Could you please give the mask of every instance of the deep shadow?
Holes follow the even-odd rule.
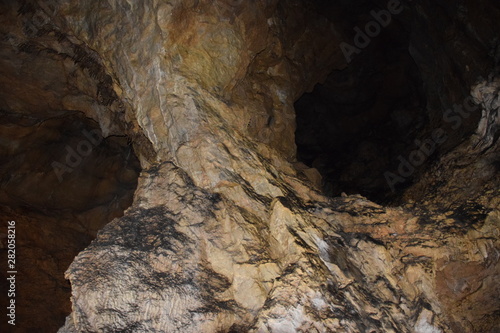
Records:
[[[422,80],[417,66],[408,52],[409,37],[407,32],[395,23],[370,42],[360,54],[356,54],[344,70],[331,72],[325,82],[317,85],[311,93],[304,94],[295,104],[297,121],[296,142],[298,150],[298,159],[306,164],[319,170],[323,177],[323,192],[330,196],[336,196],[344,192],[348,194],[359,193],[377,202],[384,202],[394,196],[385,179],[384,172],[393,169],[398,156],[407,154],[413,146],[413,141],[428,122],[426,114],[426,104]],[[411,183],[412,179],[408,178],[398,190]]]
[[[0,212],[2,223],[1,254],[4,259],[7,255],[6,222],[14,220],[16,224],[16,325],[26,331],[41,332],[56,332],[64,323],[65,318],[71,311],[70,297],[71,293],[69,282],[65,280],[64,273],[76,255],[88,245],[104,225],[115,218],[123,215],[123,211],[131,205],[141,166],[126,137],[113,137],[103,138],[96,122],[84,117],[80,112],[66,112],[57,117],[42,120],[36,117],[2,112],[0,116]],[[2,270],[2,290],[7,290],[5,270]],[[6,301],[7,297],[2,297],[2,302]],[[6,321],[2,320],[2,328]],[[1,331],[8,331],[7,327]]]

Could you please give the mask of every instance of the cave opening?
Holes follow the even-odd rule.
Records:
[[[407,155],[410,147],[428,120],[426,113],[422,78],[401,36],[388,37],[380,36],[373,46],[355,58],[347,68],[331,72],[325,82],[316,85],[312,92],[304,94],[295,104],[297,126],[296,139],[298,159],[311,167],[318,169],[323,178],[323,192],[330,196],[338,196],[343,192],[349,194],[359,193],[375,201],[385,201],[393,195],[386,182],[384,172],[393,168],[393,164],[399,155]]]
[[[296,116],[296,126],[295,139],[298,161],[318,170],[322,178],[321,190],[328,196],[338,196],[342,194],[360,194],[377,203],[386,204],[399,203],[403,192],[414,183],[439,156],[459,144],[464,137],[471,134],[480,117],[478,113],[473,114],[459,130],[453,132],[445,144],[434,145],[427,155],[425,144],[436,129],[447,128],[442,116],[444,109],[451,104],[448,94],[457,101],[462,101],[470,93],[462,87],[451,87],[455,92],[440,91],[438,96],[431,90],[438,85],[435,80],[445,81],[445,75],[451,75],[458,81],[452,69],[440,78],[430,75],[432,71],[441,72],[439,62],[420,57],[420,51],[415,49],[415,36],[423,37],[427,33],[412,25],[412,10],[401,7],[400,12],[390,15],[387,3],[361,0],[356,2],[356,7],[349,3],[316,1],[317,10],[330,21],[339,23],[344,42],[340,46],[346,61],[346,67],[328,72],[325,80],[297,99],[294,105]],[[414,151],[426,155],[415,166],[408,161]],[[409,163],[410,171],[402,176],[398,172],[404,163]],[[380,17],[388,13],[384,22]]]

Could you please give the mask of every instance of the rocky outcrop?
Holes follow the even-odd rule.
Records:
[[[345,36],[339,24],[318,10],[320,2],[284,1],[222,1],[194,0],[161,2],[41,1],[23,5],[18,11],[23,26],[10,41],[20,53],[18,38],[30,39],[34,45],[61,49],[52,56],[81,64],[74,69],[89,74],[97,85],[90,92],[93,103],[73,106],[98,122],[104,135],[128,135],[142,167],[132,204],[124,213],[103,227],[89,246],[75,257],[65,274],[71,285],[72,312],[59,332],[492,332],[498,329],[500,221],[498,183],[491,180],[498,174],[495,105],[498,92],[491,80],[473,90],[484,116],[476,134],[489,144],[478,156],[462,153],[457,145],[451,153],[475,162],[458,169],[453,158],[442,153],[443,161],[405,193],[399,207],[384,207],[359,195],[327,197],[318,191],[318,171],[296,162],[294,101],[333,71],[348,66],[339,46]],[[473,177],[474,197],[467,197],[468,189],[454,189],[463,176]],[[33,22],[33,37],[26,32],[28,22]],[[477,170],[490,172],[482,178],[475,177]],[[481,190],[481,181],[489,184],[487,190]],[[66,97],[64,86],[56,92]],[[442,181],[452,174],[448,184]]]

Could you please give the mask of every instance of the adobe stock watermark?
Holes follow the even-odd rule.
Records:
[[[16,221],[7,221],[8,225],[7,230],[7,247],[8,251],[7,254],[7,284],[8,288],[7,293],[8,300],[7,313],[7,321],[9,325],[16,326],[16,280],[17,276],[16,259]]]
[[[418,148],[410,152],[407,159],[400,155],[398,156],[399,164],[397,170],[397,174],[387,171],[384,174],[386,181],[392,192],[395,192],[395,186],[399,183],[404,183],[408,177],[412,175],[418,167],[424,163],[435,151],[438,146],[446,142],[448,138],[448,134],[443,128],[437,128],[431,133],[431,137],[422,141],[416,140],[414,141]],[[445,123],[450,123],[453,130],[457,130],[462,124],[464,119],[468,118],[470,114],[478,110],[479,106],[475,104],[472,97],[468,96],[463,102],[462,105],[457,104],[453,105],[453,108],[447,109],[443,114],[443,119]]]
[[[403,11],[404,8],[399,0],[390,0],[387,4],[387,9],[383,9],[379,11],[372,10],[370,13],[374,19],[365,24],[364,31],[360,27],[356,26],[354,29],[356,33],[353,40],[354,46],[345,42],[340,43],[340,47],[348,64],[352,62],[352,58],[354,54],[358,54],[370,44],[372,39],[376,37],[381,33],[382,29],[388,26],[392,21],[392,16],[399,14]]]
[[[58,178],[59,182],[63,182],[63,175],[66,173],[70,173],[81,164],[85,157],[89,156],[92,152],[94,148],[98,146],[103,140],[103,138],[96,129],[90,131],[84,130],[82,132],[83,136],[87,139],[81,139],[78,143],[74,148],[68,145],[66,145],[65,149],[67,153],[65,157],[64,162],[53,161],[51,165],[55,173]]]

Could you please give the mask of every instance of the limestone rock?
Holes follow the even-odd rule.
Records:
[[[58,332],[283,332],[494,332],[499,329],[500,286],[500,226],[498,168],[498,82],[492,78],[474,87],[473,94],[482,109],[483,119],[456,132],[450,147],[439,149],[439,159],[424,172],[415,174],[413,184],[406,189],[398,205],[382,205],[357,194],[328,197],[321,193],[321,158],[313,168],[296,161],[294,102],[333,72],[340,72],[348,65],[338,45],[348,36],[337,12],[321,12],[322,1],[147,0],[131,2],[46,0],[4,5],[0,82],[15,86],[0,93],[0,107],[17,120],[5,125],[4,156],[34,159],[39,155],[30,149],[36,141],[24,127],[31,119],[40,119],[41,137],[48,142],[61,138],[60,127],[82,128],[96,121],[105,140],[102,155],[92,155],[85,163],[110,167],[102,177],[92,172],[87,179],[82,163],[73,182],[96,201],[75,201],[54,190],[54,197],[37,197],[25,189],[49,177],[20,177],[18,192],[3,180],[0,199],[14,207],[20,194],[39,206],[61,203],[84,216],[80,231],[66,219],[61,223],[45,220],[51,227],[64,226],[68,242],[99,230],[94,240],[75,257],[65,274],[71,285],[72,312]],[[408,10],[390,30],[407,27],[424,31],[407,41],[408,55],[401,61],[419,63],[411,67],[438,90],[443,87],[430,47],[426,45],[427,17],[437,17],[430,1],[403,3],[406,9],[412,8],[415,21],[407,20]],[[490,42],[477,38],[479,46],[470,54],[457,54],[441,69],[449,80],[453,66],[474,59],[474,74],[491,62],[480,51]],[[378,156],[370,141],[364,141],[345,177],[351,179],[364,174],[363,160]],[[429,122],[423,133],[435,126],[441,101],[432,89],[426,92]],[[411,89],[401,88],[390,98],[410,98],[412,103],[393,121],[404,125],[416,109]],[[452,101],[475,85],[470,72],[444,96]],[[52,271],[67,263],[67,256],[48,255],[38,267]],[[389,114],[385,100],[375,107],[369,119]],[[441,0],[438,13],[453,13],[458,9]],[[360,133],[370,126],[359,123],[340,132]],[[433,47],[446,37],[441,30],[428,43]],[[473,37],[469,36],[445,47],[455,50]],[[16,175],[19,160],[1,166]],[[139,158],[121,165],[118,160],[129,160],[131,146]],[[477,132],[462,142],[458,138],[472,128]],[[24,75],[33,89],[19,88]],[[390,77],[397,83],[399,67],[395,66]],[[75,129],[71,135],[77,145],[82,139]],[[57,283],[50,277],[42,281],[52,288]],[[106,224],[93,222],[93,216],[110,221]],[[336,83],[332,85],[348,93],[353,91]],[[481,137],[481,150],[471,145]],[[351,79],[362,73],[346,70]],[[369,3],[356,1],[358,11]],[[350,13],[357,23],[364,15]],[[130,202],[117,201],[118,193]],[[377,167],[385,166],[386,160],[378,160]],[[60,130],[50,130],[53,120]],[[128,192],[113,192],[124,187]]]

